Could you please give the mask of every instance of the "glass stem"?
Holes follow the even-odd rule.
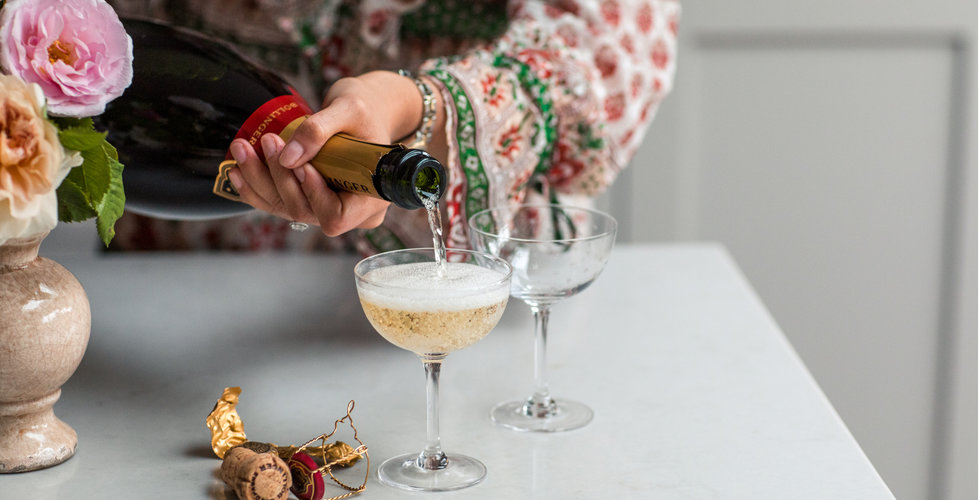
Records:
[[[439,426],[439,379],[443,357],[434,358],[422,357],[426,378],[426,397],[427,427],[426,432],[427,436],[425,449],[419,455],[417,461],[419,467],[428,470],[437,470],[445,468],[448,464],[448,460],[441,448]]]
[[[535,388],[534,393],[525,403],[523,410],[526,415],[537,418],[547,418],[553,416],[557,413],[557,405],[550,395],[547,376],[547,358],[546,354],[547,338],[547,331],[550,308],[548,304],[540,304],[530,306],[535,323],[534,358],[534,370]]]

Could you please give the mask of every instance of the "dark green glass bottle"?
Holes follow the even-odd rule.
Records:
[[[426,200],[437,201],[443,194],[447,181],[446,169],[439,161],[423,150],[406,148],[400,145],[384,145],[360,140],[344,134],[339,134],[330,138],[310,162],[323,177],[331,188],[337,191],[347,191],[380,198],[406,209],[423,209]],[[214,193],[233,200],[238,200],[238,195],[227,176],[228,170],[236,164],[232,159],[222,163],[214,187]],[[288,125],[278,134],[288,141],[305,116]]]

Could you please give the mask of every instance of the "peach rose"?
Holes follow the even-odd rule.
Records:
[[[58,222],[56,189],[72,167],[81,164],[81,157],[77,153],[68,154],[60,144],[56,127],[45,118],[43,110],[44,98],[39,85],[26,83],[17,76],[0,74],[0,244],[11,238],[24,237],[52,230]]]

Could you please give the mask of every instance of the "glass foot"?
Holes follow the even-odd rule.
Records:
[[[445,491],[461,489],[477,484],[486,477],[486,468],[483,463],[471,457],[463,455],[447,455],[448,462],[444,468],[432,470],[424,469],[417,464],[419,455],[415,453],[398,456],[386,460],[378,469],[378,477],[381,482],[390,486],[413,491]]]
[[[557,406],[555,413],[549,416],[537,417],[530,414],[525,408],[526,401],[514,401],[502,403],[493,408],[490,415],[493,422],[499,425],[515,430],[537,432],[555,432],[566,431],[580,428],[588,424],[593,419],[593,410],[586,405],[575,401],[561,400],[556,402]]]

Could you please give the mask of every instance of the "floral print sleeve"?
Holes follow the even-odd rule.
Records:
[[[510,23],[504,35],[461,56],[434,59],[425,63],[422,70],[440,83],[451,119],[448,124],[451,183],[446,200],[449,245],[466,246],[465,217],[486,206],[523,201],[531,185],[543,180],[558,194],[593,196],[609,186],[635,153],[658,106],[671,87],[674,73],[679,5],[671,1],[645,0],[602,0],[596,3],[576,0],[537,1],[521,0],[508,4]]]

